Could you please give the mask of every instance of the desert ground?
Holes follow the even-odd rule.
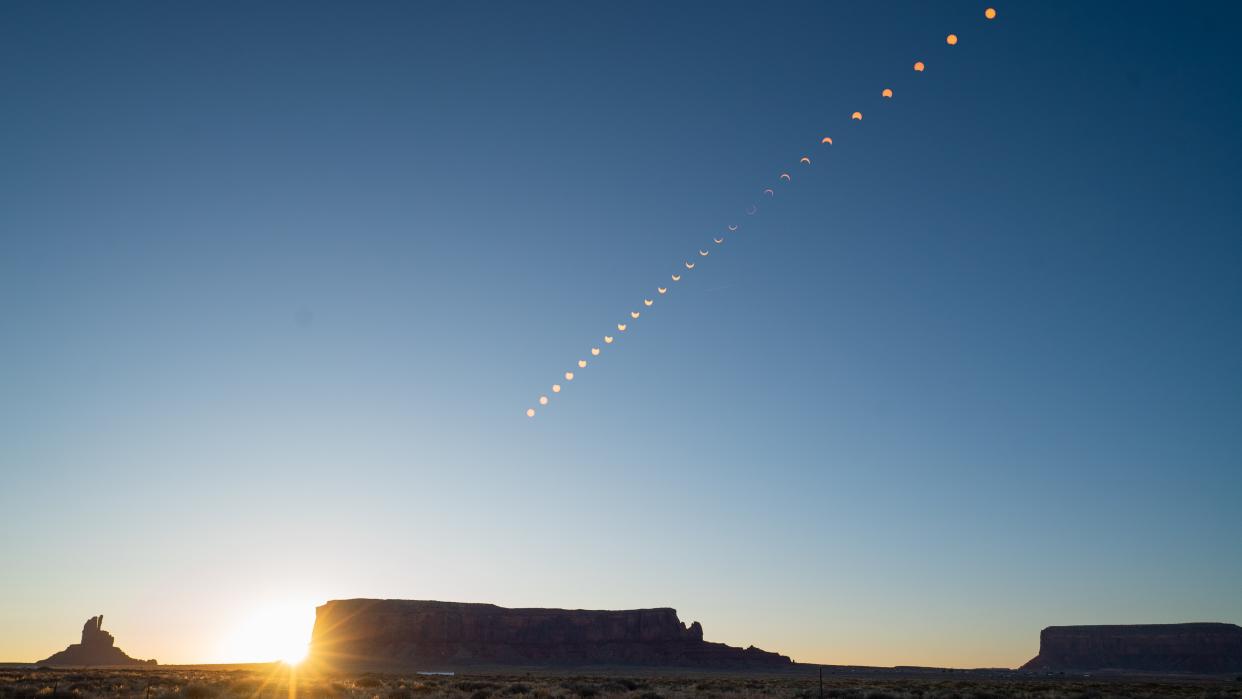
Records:
[[[447,697],[467,699],[507,698],[577,698],[676,699],[684,697],[766,697],[813,698],[821,696],[817,669],[753,676],[739,674],[608,672],[589,674],[534,672],[434,676],[368,673],[344,674],[293,673],[281,664],[237,667],[172,666],[148,669],[109,669],[57,670],[33,668],[0,668],[0,697],[143,697],[147,699],[261,697],[346,697],[393,699],[412,697]],[[919,671],[912,672],[835,668],[824,671],[822,697],[867,699],[979,699],[1003,697],[1101,699],[1117,697],[1193,697],[1205,699],[1242,698],[1242,677],[1034,677],[1001,672]]]

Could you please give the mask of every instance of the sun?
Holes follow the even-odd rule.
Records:
[[[292,666],[300,664],[306,659],[309,650],[308,643],[304,642],[298,644],[292,644],[281,650],[279,660],[285,664]]]
[[[314,618],[314,604],[308,603],[279,602],[260,607],[243,616],[225,642],[222,655],[232,662],[267,662],[278,661],[291,665],[297,665],[306,659]]]

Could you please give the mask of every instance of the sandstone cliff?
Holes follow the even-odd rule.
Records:
[[[66,649],[36,663],[54,667],[149,665],[157,664],[155,660],[139,660],[130,657],[114,645],[115,641],[113,636],[102,628],[102,615],[88,619],[84,625],[80,643],[70,645]]]
[[[1221,623],[1186,623],[1178,624],[1075,626],[1047,627],[1041,633],[1039,654],[1021,669],[1046,671],[1115,669],[1148,672],[1222,673],[1242,671],[1242,627]]]
[[[715,668],[784,668],[792,663],[788,657],[751,647],[744,649],[703,641],[702,627],[696,622],[687,628],[671,608],[607,611],[549,609],[511,609],[485,604],[400,600],[353,599],[329,602],[317,608],[310,650],[311,660],[339,667],[393,668],[397,667],[442,668],[475,665],[569,666],[602,665],[632,665]]]

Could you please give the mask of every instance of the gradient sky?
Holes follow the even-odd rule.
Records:
[[[1042,626],[1242,619],[1242,300],[1240,4],[1004,3],[990,24],[978,2],[595,3],[25,3],[0,4],[0,604],[0,660],[34,661],[76,640],[82,621],[98,612],[129,654],[169,662],[248,660],[226,641],[258,610],[363,595],[584,608],[674,607],[715,641],[756,645],[810,662],[1013,667],[1035,654]],[[738,219],[745,226],[532,421],[522,411],[707,239]],[[806,152],[815,160],[757,217],[740,211]]]

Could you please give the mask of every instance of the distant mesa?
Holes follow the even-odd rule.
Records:
[[[1242,672],[1242,627],[1225,623],[1184,623],[1174,624],[1072,626],[1049,626],[1041,632],[1039,654],[1023,666],[1022,670],[1045,671],[1082,671],[1119,670],[1158,673],[1176,672],[1208,674]]]
[[[330,601],[317,608],[310,649],[310,662],[338,668],[442,670],[470,666],[650,666],[726,669],[781,669],[793,666],[790,657],[750,647],[744,649],[703,640],[703,628],[697,621],[687,627],[672,608],[607,611],[531,608],[511,609],[488,604],[402,600],[355,599]]]
[[[70,645],[66,649],[38,662],[37,665],[57,667],[111,666],[156,665],[156,660],[139,660],[130,657],[114,645],[114,637],[102,628],[102,615],[88,619],[84,625],[80,643]]]

